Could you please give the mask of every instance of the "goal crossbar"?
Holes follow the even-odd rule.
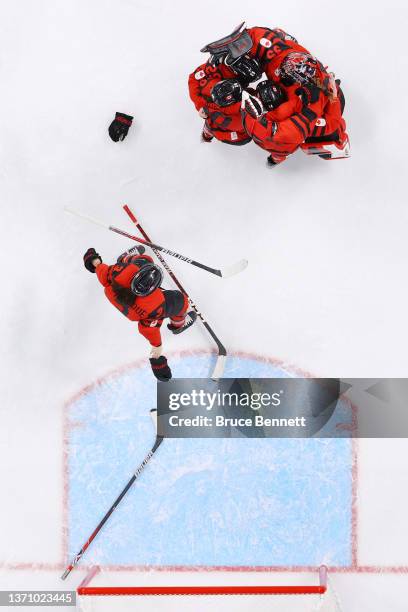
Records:
[[[99,570],[98,568],[94,568],[77,588],[77,592],[79,596],[106,596],[113,595],[158,596],[197,595],[195,596],[222,595],[321,595],[326,594],[327,588],[327,569],[324,565],[319,568],[319,585],[255,585],[239,586],[231,585],[225,586],[221,585],[213,586],[115,586],[88,586],[92,579]]]

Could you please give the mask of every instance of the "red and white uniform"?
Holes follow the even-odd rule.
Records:
[[[206,109],[207,105],[212,102],[211,93],[214,86],[217,82],[226,79],[232,79],[236,78],[236,74],[229,68],[223,64],[216,66],[212,66],[208,62],[202,64],[189,75],[188,84],[190,97],[198,111],[202,108]]]
[[[252,28],[246,28],[254,44],[247,54],[251,57],[257,59],[260,63],[268,79],[277,81],[279,76],[276,72],[282,62],[288,54],[297,51],[309,53],[303,46],[299,45],[295,39],[279,28],[254,27]]]
[[[241,114],[241,101],[234,104],[226,107],[220,107],[214,103],[208,104],[207,109],[208,118],[205,121],[204,133],[210,135],[227,144],[238,145],[248,144],[251,140],[243,125]]]
[[[105,295],[112,305],[131,321],[138,322],[138,330],[149,342],[154,347],[158,347],[162,344],[160,328],[165,317],[169,317],[173,326],[183,326],[188,307],[188,298],[179,291],[170,291],[157,288],[149,295],[145,296],[130,296],[130,300],[123,301],[120,290],[127,289],[129,294],[132,280],[134,276],[145,262],[153,263],[152,258],[144,254],[142,255],[124,257],[120,262],[110,266],[104,263],[99,264],[96,268],[96,272],[99,282],[103,285]]]
[[[340,98],[330,100],[318,87],[300,86],[296,84],[285,88],[288,96],[288,101],[282,104],[276,109],[267,113],[259,119],[255,119],[244,110],[242,110],[242,118],[245,129],[257,145],[268,151],[276,163],[284,161],[286,157],[304,145],[311,138],[324,138],[328,142],[341,141],[345,134],[345,122],[342,116]]]
[[[287,55],[294,52],[298,52],[313,55],[304,47],[298,43],[295,39],[280,28],[271,29],[263,27],[255,27],[246,29],[254,43],[248,54],[251,57],[257,59],[260,63],[268,79],[274,80],[276,82],[280,81],[279,69],[283,61]],[[323,90],[330,89],[331,91],[333,79],[332,75],[328,73],[322,64],[319,61],[316,76]]]
[[[229,144],[240,145],[250,142],[248,135],[243,126],[240,111],[240,102],[226,107],[221,107],[215,104],[212,99],[211,94],[213,88],[220,80],[236,78],[235,73],[224,64],[214,67],[207,63],[199,66],[189,77],[189,90],[190,96],[197,110],[203,108],[208,117],[205,121],[205,132],[221,141]]]

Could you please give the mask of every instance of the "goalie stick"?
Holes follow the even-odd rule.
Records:
[[[61,577],[64,581],[69,575],[75,566],[77,565],[88,548],[112,514],[126,494],[140,475],[159,447],[163,440],[163,437],[157,435],[153,446],[132,476],[120,494],[94,530],[80,550],[75,556],[65,570]],[[155,409],[151,410],[152,418],[155,418],[152,413],[156,413]]]
[[[65,211],[82,218],[116,233],[152,248],[174,257],[192,265],[200,268],[220,277],[225,278],[237,274],[245,269],[248,265],[248,261],[244,259],[241,260],[232,265],[222,269],[215,269],[178,253],[156,244],[152,243],[130,234],[114,226],[108,225],[98,220],[73,210],[65,206]]]
[[[153,251],[169,275],[180,290],[189,300],[190,304],[201,320],[204,326],[217,346],[218,352],[218,356],[216,364],[211,377],[213,380],[217,380],[222,377],[225,365],[225,361],[227,353],[225,348],[204,317],[198,308],[173,272],[170,267],[157,249],[153,248]],[[126,204],[122,207],[126,213],[147,242],[151,242],[151,239],[142,227],[132,211]]]

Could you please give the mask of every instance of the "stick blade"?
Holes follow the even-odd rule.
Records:
[[[79,212],[67,206],[64,207],[64,212],[66,212],[72,215],[86,220],[92,223],[100,226],[105,228],[106,229],[110,229],[110,226],[104,223],[99,220]]]
[[[157,431],[157,408],[154,408],[150,410],[150,414],[155,430],[156,433]]]
[[[214,369],[212,373],[211,378],[213,381],[217,381],[221,378],[222,378],[224,372],[226,359],[226,355],[218,355],[216,363]]]
[[[221,270],[221,275],[224,279],[225,278],[235,275],[241,272],[247,268],[248,264],[248,260],[244,259],[242,259],[234,264]]]

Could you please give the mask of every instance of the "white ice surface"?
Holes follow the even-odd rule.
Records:
[[[110,262],[130,245],[126,240],[62,213],[67,205],[123,228],[128,223],[119,205],[127,201],[157,242],[218,267],[247,256],[250,266],[240,276],[221,280],[175,260],[174,267],[228,348],[281,358],[321,376],[406,376],[407,251],[406,156],[406,8],[403,2],[344,1],[339,5],[316,0],[273,3],[259,0],[254,8],[242,0],[205,2],[128,0],[22,0],[0,4],[0,151],[2,276],[0,458],[1,472],[0,563],[61,563],[62,405],[73,393],[107,371],[148,354],[143,340],[102,298],[94,279],[82,267],[82,253],[92,245]],[[243,18],[251,25],[280,26],[296,36],[342,78],[347,104],[345,113],[352,145],[352,159],[328,163],[298,154],[273,172],[265,168],[265,153],[251,144],[242,148],[199,144],[200,122],[187,95],[186,75],[204,59],[198,49],[211,39],[225,34]],[[360,563],[378,565],[408,565],[406,518],[408,509],[406,443],[362,442],[359,478]],[[406,576],[336,576],[349,611],[405,610]],[[9,571],[1,575],[2,586],[57,586],[56,574]],[[117,110],[136,115],[126,142],[115,144],[107,138],[107,127]],[[198,326],[183,337],[165,337],[168,349],[210,347],[206,333]]]

